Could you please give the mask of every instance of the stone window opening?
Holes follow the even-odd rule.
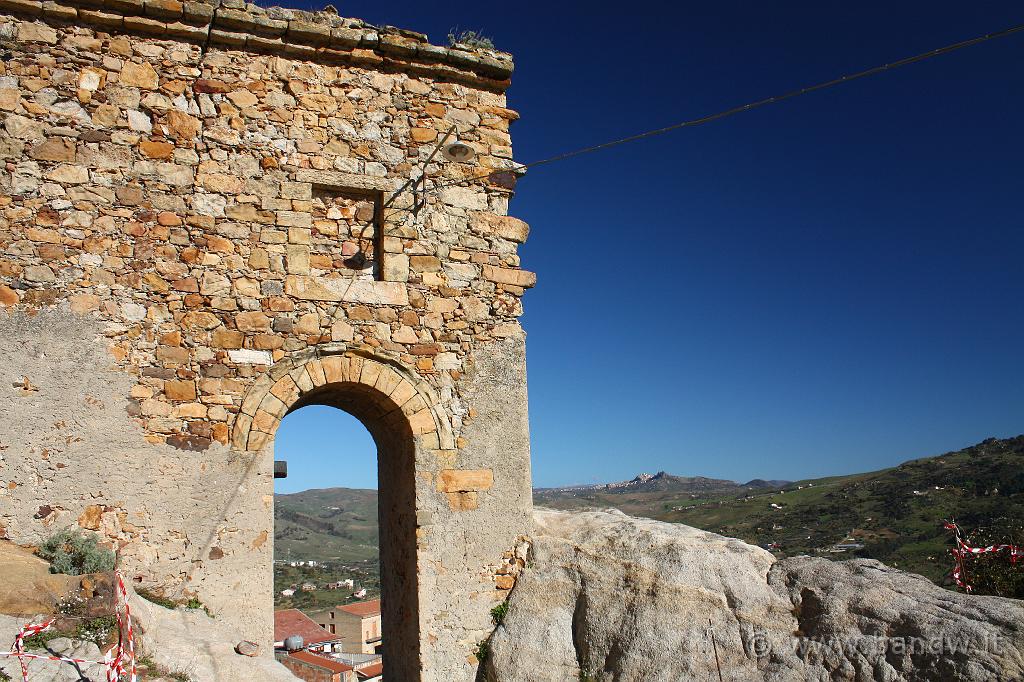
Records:
[[[328,276],[332,274],[370,281],[383,279],[382,259],[384,255],[383,214],[383,191],[376,190],[313,184],[310,206],[312,225],[310,240],[310,263],[313,270]]]
[[[355,417],[369,432],[377,451],[379,555],[381,604],[381,620],[380,637],[384,645],[384,664],[392,679],[420,679],[420,636],[417,558],[416,513],[415,439],[410,421],[397,404],[385,393],[361,383],[338,381],[325,384],[302,394],[288,407],[285,417],[305,407],[316,405],[332,407]],[[325,456],[318,464],[325,469],[346,466],[343,457],[333,460]],[[320,604],[313,608],[331,608],[345,603],[347,595],[339,592],[337,604]],[[332,633],[336,628],[335,623],[326,623]]]

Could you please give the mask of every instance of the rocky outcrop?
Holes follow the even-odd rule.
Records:
[[[192,682],[220,682],[248,680],[272,682],[288,682],[297,679],[271,656],[252,656],[238,653],[235,648],[241,639],[241,634],[225,623],[212,618],[201,611],[183,608],[168,609],[141,598],[128,586],[136,648],[140,659],[146,661],[147,681],[188,679]],[[28,659],[29,679],[35,682],[52,682],[107,679],[104,666]],[[53,613],[54,604],[47,599],[39,602],[35,616],[8,615],[0,608],[0,650],[7,651],[26,622],[40,622]],[[49,654],[101,662],[104,656],[96,643],[59,636],[48,643]],[[20,665],[15,658],[0,657],[1,679],[21,679]],[[93,574],[82,579],[58,575],[70,584],[88,579],[92,583],[112,583],[112,574]],[[109,602],[105,613],[113,613],[113,598],[100,594],[98,602]],[[57,625],[61,631],[78,622],[63,622],[66,617],[59,617]],[[0,555],[7,557],[15,556],[9,545]],[[86,600],[85,609],[93,606],[92,600]],[[0,600],[1,608],[7,603]]]
[[[141,630],[142,651],[162,669],[182,673],[194,682],[217,682],[229,680],[257,680],[269,682],[294,682],[296,678],[270,655],[253,657],[236,652],[235,647],[242,638],[239,632],[228,625],[211,618],[201,611],[180,608],[172,610],[156,605],[133,594],[130,599],[132,614]]]
[[[39,558],[29,549],[0,539],[0,575],[3,581],[3,587],[0,591],[0,614],[15,616],[27,616],[43,613],[51,613],[56,605],[79,581],[71,576],[49,573],[49,563]],[[0,639],[0,651],[3,647],[6,640]]]
[[[871,559],[838,562],[802,556],[778,561],[768,552],[742,542],[685,526],[629,517],[619,512],[574,513],[539,511],[531,559],[510,598],[508,612],[491,639],[485,674],[491,682],[563,682],[567,680],[677,681],[718,679],[739,681],[838,680],[1009,680],[1024,677],[1024,603],[1015,600],[968,596],[944,590],[921,577],[897,571]]]

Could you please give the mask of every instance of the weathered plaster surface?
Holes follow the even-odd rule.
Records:
[[[254,564],[273,558],[266,516],[272,512],[272,464],[269,457],[235,453],[218,444],[200,456],[174,447],[147,443],[142,428],[126,412],[132,377],[116,366],[102,324],[58,307],[31,312],[0,312],[0,396],[4,413],[0,423],[0,524],[6,536],[24,544],[37,544],[57,528],[73,524],[97,532],[113,544],[133,583],[159,586],[171,596],[200,595],[212,610],[240,623],[249,623],[248,632],[266,637],[266,593],[272,586],[268,572],[251,570]]]

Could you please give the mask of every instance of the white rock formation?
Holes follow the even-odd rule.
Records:
[[[616,511],[575,513],[539,511],[531,559],[512,594],[507,615],[492,637],[485,678],[493,682],[564,682],[568,680],[608,680],[640,682],[719,679],[739,681],[840,680],[1012,680],[1024,677],[1024,601],[968,596],[947,591],[918,576],[904,573],[867,559],[839,563],[805,556],[777,562],[770,553],[742,542],[685,526],[633,518]]]
[[[201,611],[179,608],[171,611],[132,594],[130,601],[133,616],[140,628],[144,653],[164,670],[183,673],[193,682],[214,682],[250,680],[264,682],[294,682],[297,678],[270,655],[251,657],[240,655],[233,648],[243,638],[240,633],[224,623],[211,618]]]

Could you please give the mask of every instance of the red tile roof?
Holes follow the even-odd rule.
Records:
[[[289,656],[301,662],[328,670],[334,673],[348,672],[353,670],[352,666],[309,652],[303,651],[289,652]]]
[[[372,678],[382,674],[383,668],[383,662],[378,662],[356,669],[357,675],[363,678]]]
[[[297,609],[275,610],[274,617],[274,640],[280,642],[289,637],[295,635],[302,636],[304,646],[330,641],[335,641],[339,638],[318,625],[306,615]]]
[[[381,613],[380,606],[380,599],[364,601],[337,607],[339,611],[343,611],[357,616],[364,617],[379,615]]]

